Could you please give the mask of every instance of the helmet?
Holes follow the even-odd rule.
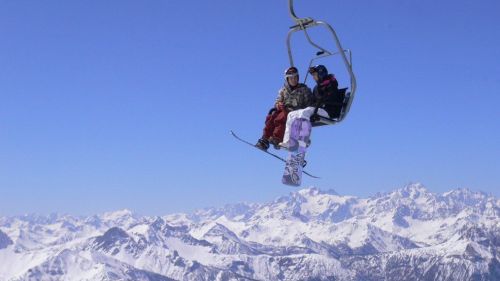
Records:
[[[317,73],[320,80],[321,81],[325,79],[328,75],[328,71],[327,68],[323,65],[316,65],[314,66],[309,68],[309,73],[314,74],[312,73]]]
[[[287,68],[285,71],[284,76],[285,74],[285,79],[289,77],[290,77],[298,76],[298,70],[297,68],[292,66],[292,67]]]

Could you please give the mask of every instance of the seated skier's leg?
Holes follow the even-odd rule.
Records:
[[[295,120],[299,118],[302,114],[303,109],[299,109],[291,112],[288,114],[284,133],[283,140],[279,145],[287,149],[291,147],[295,146],[295,143],[291,143],[290,136],[292,125],[294,121]]]
[[[288,118],[286,124],[286,129],[282,143],[279,145],[288,149],[295,146],[297,144],[293,143],[290,143],[290,134],[292,126],[293,125],[295,120],[301,119],[305,120],[309,120],[312,115],[314,114],[315,108],[316,107],[308,107],[306,108],[293,111],[288,114]],[[320,108],[317,113],[321,115],[321,116],[328,115],[324,110]],[[306,140],[308,146],[309,146],[311,142],[309,136]]]
[[[281,111],[280,110],[274,121],[274,129],[272,133],[272,135],[269,140],[271,144],[273,144],[276,149],[279,149],[279,143],[282,142],[286,127],[286,124],[288,112],[285,110]]]
[[[279,115],[279,111],[274,111],[274,112],[266,116],[265,125],[263,132],[262,138],[267,139],[269,139],[272,135],[273,132],[275,128],[276,119]]]
[[[298,118],[310,119],[310,117],[315,113],[313,112],[317,109],[314,107],[306,107],[302,112],[302,113]],[[329,115],[323,109],[319,108],[318,110],[318,114],[322,115],[323,117],[323,113],[325,113],[327,117]]]
[[[265,124],[265,128],[264,126],[262,137],[257,141],[256,146],[257,147],[263,150],[267,150],[269,147],[269,139],[272,135],[275,128],[275,120],[278,115],[279,112],[275,110],[276,111],[271,111],[266,117]]]
[[[301,124],[300,123],[299,139],[300,141],[305,143],[306,147],[310,146],[311,142],[310,138],[312,126],[310,121],[309,118],[301,118],[297,120],[300,120]]]

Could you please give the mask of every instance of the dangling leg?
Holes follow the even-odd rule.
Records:
[[[283,137],[283,141],[279,144],[280,146],[285,148],[288,149],[291,147],[295,146],[295,144],[291,142],[290,136],[293,122],[299,117],[302,113],[301,114],[302,109],[300,110],[296,110],[289,113],[287,117],[285,132]]]
[[[275,147],[277,149],[279,149],[279,143],[282,142],[285,131],[288,112],[288,111],[284,110],[280,111],[274,120],[274,129],[271,136],[270,141]]]
[[[306,107],[308,108],[296,110],[289,113],[288,116],[286,124],[286,130],[284,135],[283,142],[279,145],[289,149],[296,146],[298,144],[294,143],[290,143],[290,134],[295,120],[300,119],[305,119],[309,120],[315,110],[315,107]],[[322,110],[321,108],[318,112]],[[309,142],[310,144],[310,139]]]
[[[268,140],[272,135],[275,128],[275,120],[278,115],[278,111],[276,110],[272,110],[266,117],[265,124],[265,128],[264,126],[262,137],[257,141],[256,146],[257,147],[263,150],[267,150],[269,147],[269,142]]]

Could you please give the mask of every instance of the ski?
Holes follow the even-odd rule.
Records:
[[[280,160],[285,163],[288,161],[286,160],[280,156],[270,152],[262,150],[255,146],[254,144],[247,141],[241,138],[235,133],[231,130],[230,132],[233,137],[242,142],[253,147],[258,150],[272,156],[273,157]],[[311,174],[306,171],[302,171],[303,173],[312,178],[314,178],[319,179],[320,177],[315,176]]]

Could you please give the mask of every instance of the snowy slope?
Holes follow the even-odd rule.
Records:
[[[333,191],[322,191],[316,188],[303,189],[268,203],[240,203],[219,208],[209,208],[189,214],[174,214],[161,217],[140,217],[127,209],[88,217],[76,217],[64,215],[5,217],[0,218],[0,280],[256,280],[500,280],[500,201],[493,196],[460,188],[443,194],[430,193],[422,184],[411,184],[395,191],[366,198],[340,195]]]
[[[3,232],[1,230],[0,232],[0,249],[2,249],[6,248],[13,243],[9,236]]]

